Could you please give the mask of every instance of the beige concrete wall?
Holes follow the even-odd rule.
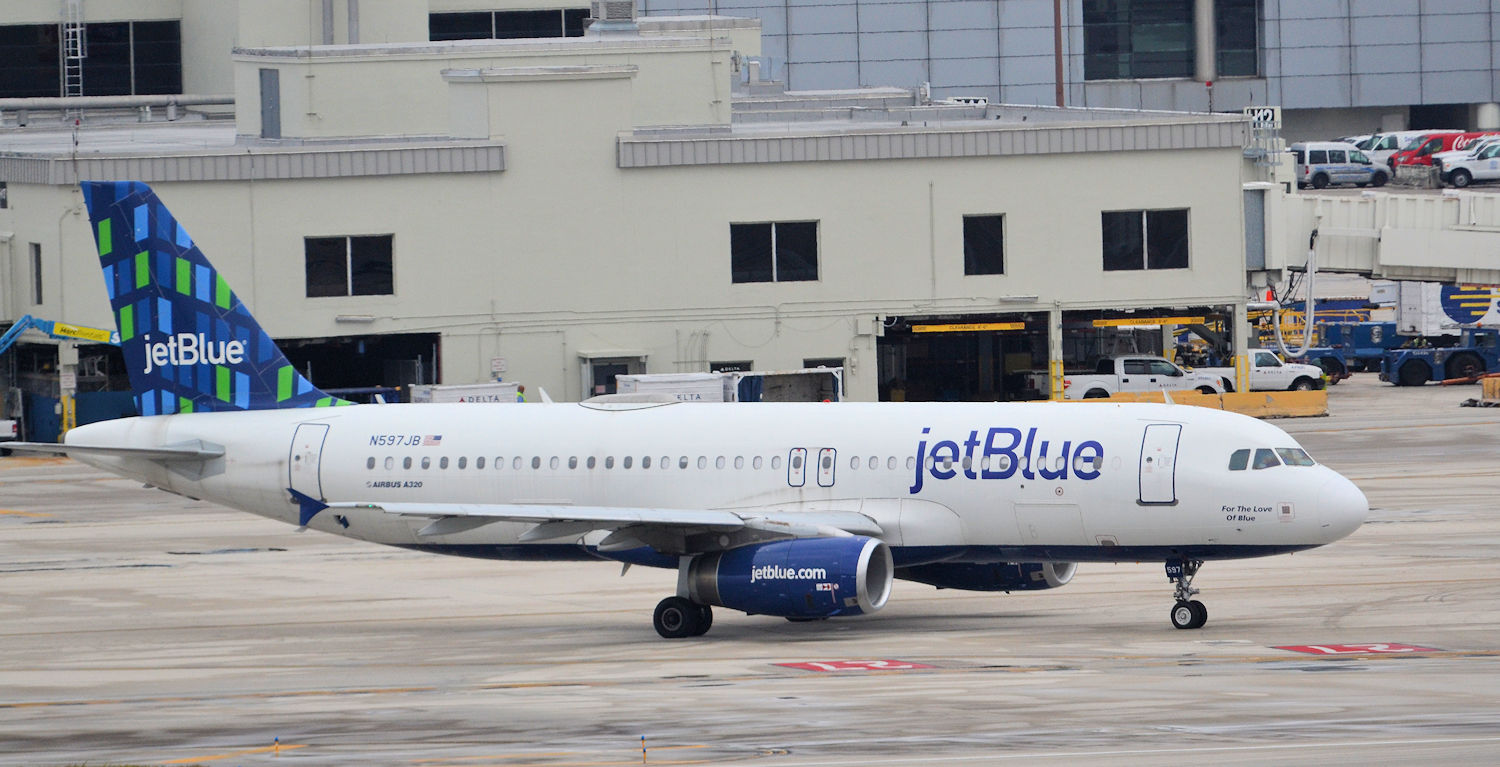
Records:
[[[183,5],[181,18],[183,77],[183,92],[191,94],[216,95],[233,93],[233,72],[228,53],[238,42],[239,0],[195,0]]]
[[[234,55],[238,133],[252,137],[260,132],[258,69],[273,68],[280,70],[282,129],[284,138],[317,138],[359,136],[449,136],[449,104],[441,73],[448,69],[466,69],[565,66],[635,66],[639,74],[633,80],[632,127],[729,124],[730,50],[725,43],[695,38],[638,40],[630,42],[572,40],[480,42],[451,46],[421,45],[318,50],[313,57],[280,51],[247,51]]]
[[[750,359],[761,368],[792,368],[813,357],[849,357],[849,396],[876,398],[874,335],[861,335],[856,322],[882,315],[912,315],[1111,307],[1235,303],[1244,292],[1238,150],[1103,153],[961,160],[798,163],[621,171],[611,162],[611,127],[559,108],[554,119],[520,123],[510,131],[507,172],[307,181],[157,184],[157,191],[274,337],[312,337],[373,333],[436,332],[443,336],[443,382],[462,383],[486,379],[491,357],[507,357],[508,379],[544,386],[558,399],[580,395],[580,352],[644,350],[650,373],[705,369],[707,361]],[[15,229],[15,242],[40,237],[67,287],[66,304],[44,306],[47,316],[85,324],[110,322],[86,218],[55,213],[79,197],[72,190],[12,186],[18,210],[1,212],[0,230]],[[303,238],[311,235],[394,234],[395,296],[305,298]],[[1133,273],[1102,272],[1101,210],[1190,207],[1191,269]],[[820,223],[820,278],[817,282],[733,284],[730,271],[729,223],[817,219]],[[962,215],[996,213],[1007,215],[1006,275],[965,277],[962,264]],[[601,111],[619,113],[625,107],[598,82]],[[338,315],[372,315],[370,323],[339,322]],[[1036,295],[1035,301],[1001,302],[1001,296]]]
[[[86,22],[98,22],[142,20],[167,20],[181,18],[185,0],[87,0],[84,5]],[[62,20],[63,0],[0,0],[0,19],[4,19],[4,24],[36,24],[57,23]],[[198,0],[186,0],[190,3]]]

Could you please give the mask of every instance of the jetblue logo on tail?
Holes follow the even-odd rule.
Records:
[[[93,227],[105,281],[140,413],[146,416],[189,412],[325,406],[351,404],[320,391],[296,370],[150,188],[140,182],[85,182],[81,184]]]
[[[238,365],[244,361],[244,344],[238,340],[226,342],[209,340],[202,334],[181,333],[169,338],[165,343],[152,343],[150,334],[144,336],[147,350],[145,373],[149,374],[156,368],[179,365],[218,364]]]

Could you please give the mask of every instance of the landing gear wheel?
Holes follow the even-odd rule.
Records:
[[[1185,602],[1178,601],[1173,607],[1170,615],[1172,623],[1176,629],[1195,629],[1200,628],[1207,622],[1207,609],[1200,601],[1192,600]]]
[[[1168,579],[1175,583],[1175,603],[1170,612],[1170,620],[1176,629],[1197,629],[1205,625],[1207,618],[1207,610],[1204,604],[1191,598],[1199,592],[1191,585],[1192,581],[1203,562],[1199,560],[1185,560],[1178,562],[1168,562]]]
[[[700,621],[697,631],[694,635],[699,636],[705,634],[711,627],[713,623],[713,611],[711,605],[698,605]]]
[[[659,635],[664,638],[681,638],[700,635],[707,630],[702,606],[696,604],[685,598],[673,596],[662,600],[655,609],[653,617],[653,625]]]

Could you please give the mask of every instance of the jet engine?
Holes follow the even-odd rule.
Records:
[[[955,589],[977,591],[1022,591],[1050,589],[1066,585],[1072,578],[1076,570],[1076,563],[1039,563],[943,563],[913,566],[900,569],[896,574],[900,578],[928,584],[941,589]]]
[[[699,604],[722,606],[752,614],[811,619],[874,613],[883,607],[890,594],[894,571],[892,555],[888,546],[879,540],[861,536],[826,538],[803,538],[755,544],[698,556],[690,563],[687,576],[688,598]]]

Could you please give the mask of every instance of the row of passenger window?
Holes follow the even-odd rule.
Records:
[[[602,464],[604,469],[631,469],[638,465],[640,469],[651,469],[654,465],[661,469],[669,469],[674,463],[673,456],[664,456],[654,462],[652,456],[641,456],[638,461],[634,456],[615,457],[607,456],[601,460],[593,456],[581,459],[575,455],[565,458],[567,468],[576,470],[580,467],[593,470]],[[498,470],[506,468],[507,458],[497,456],[488,465],[485,457],[470,458],[462,456],[451,463],[448,456],[440,456],[435,460],[430,456],[424,456],[418,461],[409,455],[400,459],[400,468],[411,471],[414,467],[447,469],[453,466],[460,470],[469,468],[482,469],[489,465]],[[747,463],[757,471],[768,465],[773,470],[779,470],[784,462],[781,456],[774,456],[768,459],[758,455],[747,459],[743,456],[718,456],[712,459],[714,469],[724,469],[731,465],[736,469],[744,469]],[[510,469],[520,470],[528,466],[532,469],[542,469],[544,458],[534,455],[528,460],[521,456],[509,458]],[[564,459],[556,455],[545,460],[548,469],[555,470],[562,467]],[[387,455],[381,462],[385,470],[396,470],[397,458]],[[686,469],[694,463],[689,456],[678,456],[675,461],[679,469]],[[696,463],[697,469],[708,469],[710,459],[706,456],[697,456]],[[377,457],[367,457],[367,469],[374,470],[377,464]],[[792,458],[794,468],[801,468],[802,457],[798,455]],[[887,459],[888,468],[894,469],[898,462],[894,456]],[[870,467],[877,468],[880,459],[871,456]],[[914,466],[914,458],[907,458],[908,466]]]
[[[1233,452],[1229,460],[1229,470],[1234,471],[1266,469],[1281,465],[1294,466],[1312,466],[1316,464],[1303,450],[1296,448],[1254,449],[1254,458],[1251,462],[1252,449],[1240,449]]]
[[[480,471],[488,465],[498,470],[505,469],[507,458],[495,457],[491,463],[483,456],[470,459],[464,455],[451,462],[448,456],[415,458],[407,456],[400,459],[400,468],[404,470],[437,468],[445,470],[453,466],[460,470],[472,467]],[[601,465],[608,470],[618,467],[628,470],[638,465],[640,469],[652,469],[653,457],[624,456],[617,461],[614,456],[607,456],[600,460],[593,456],[582,459],[576,456],[566,457],[567,469],[594,469]],[[956,464],[969,471],[977,465],[982,470],[1008,470],[1012,463],[1007,456],[998,456],[993,463],[987,455],[975,461],[967,455],[957,462],[947,459],[936,461],[929,455],[924,462],[926,470],[941,466],[943,470],[951,470]],[[896,456],[854,456],[849,461],[850,470],[879,470],[883,463],[885,470],[896,471],[901,462]],[[768,465],[773,470],[781,470],[783,460],[781,456],[770,457],[754,456],[747,461],[752,469],[759,470]],[[542,469],[544,458],[535,455],[528,460],[519,455],[509,459],[511,469],[520,470],[528,466],[535,470]],[[747,458],[718,456],[712,459],[714,469],[724,469],[732,465],[736,470],[745,469]],[[1099,470],[1103,458],[1079,456],[1075,468]],[[553,456],[544,460],[549,470],[558,470],[564,463],[564,458]],[[663,456],[653,464],[660,469],[669,469],[674,462],[672,456]],[[385,470],[396,470],[398,458],[387,456],[381,462]],[[675,461],[679,469],[687,469],[694,462],[687,456],[678,456]],[[697,469],[708,469],[710,459],[706,456],[697,456],[696,464]],[[909,456],[904,460],[906,472],[916,468],[916,458]],[[792,469],[801,469],[802,455],[794,454],[791,459]],[[371,455],[366,461],[367,469],[375,470],[378,459]],[[825,457],[821,469],[832,469],[832,460]],[[1060,470],[1066,461],[1060,456],[1054,462]]]

